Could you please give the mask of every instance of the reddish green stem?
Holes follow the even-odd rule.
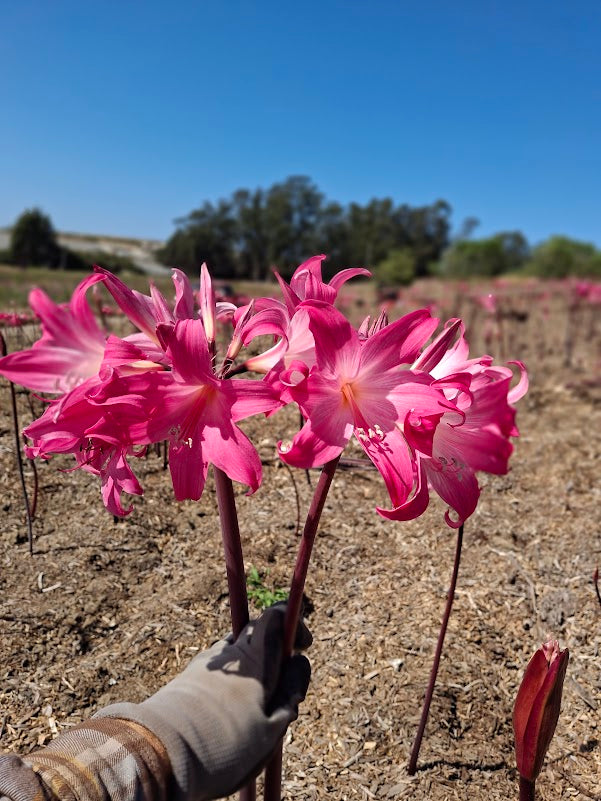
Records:
[[[534,801],[535,797],[535,782],[520,776],[519,793],[519,801]]]
[[[412,749],[408,767],[409,775],[415,775],[422,740],[428,718],[429,711],[437,676],[448,623],[452,608],[457,581],[463,540],[463,524],[458,529],[454,564],[452,577],[444,614],[439,633],[433,662],[424,700],[420,721]]]
[[[249,620],[249,616],[245,574],[239,527],[232,481],[223,471],[214,466],[214,474],[224,550],[230,602],[230,610],[233,635],[237,637]]]
[[[320,475],[306,520],[298,552],[287,605],[285,624],[284,648],[283,657],[291,656],[302,606],[304,588],[314,542],[324,506],[340,457],[336,457],[324,466]],[[265,770],[264,801],[281,801],[282,743],[280,743]]]
[[[27,524],[29,554],[33,556],[33,541],[32,508],[29,499],[25,480],[23,462],[21,450],[21,441],[19,433],[19,427],[16,394],[15,388],[13,382],[9,381],[15,441],[15,448],[22,492],[24,502]],[[6,341],[0,333],[0,354],[5,357],[7,353]],[[35,476],[36,500],[37,502],[37,472]]]
[[[230,611],[233,635],[237,637],[248,622],[249,618],[248,601],[243,557],[235,499],[232,482],[228,475],[218,468],[213,466],[225,559],[230,603]],[[255,801],[256,795],[256,786],[254,779],[239,791],[239,801]]]

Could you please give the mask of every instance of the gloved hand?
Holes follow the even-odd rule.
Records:
[[[139,704],[124,703],[112,705],[100,711],[95,717],[110,717],[131,720],[142,724],[159,738],[167,750],[175,778],[174,801],[203,801],[228,795],[241,787],[263,767],[291,722],[297,718],[299,702],[304,699],[310,679],[310,664],[304,656],[296,654],[282,664],[282,652],[285,605],[277,604],[264,612],[259,619],[248,624],[235,642],[231,636],[195,657],[184,671],[150,698]],[[309,646],[312,638],[304,624],[299,624],[295,646],[299,650]]]

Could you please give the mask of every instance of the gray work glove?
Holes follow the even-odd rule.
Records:
[[[152,731],[167,749],[175,780],[174,801],[203,801],[228,795],[241,787],[263,767],[290,724],[298,715],[298,703],[304,699],[310,679],[310,665],[306,657],[296,654],[282,664],[282,651],[285,605],[279,604],[266,610],[259,619],[248,624],[234,643],[231,635],[195,657],[184,671],[147,700],[139,704],[123,703],[112,705],[100,711],[95,717],[111,717],[136,721]],[[295,648],[308,648],[312,638],[304,624],[299,624]]]

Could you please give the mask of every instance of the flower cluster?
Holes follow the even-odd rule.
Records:
[[[153,443],[169,440],[171,473],[176,499],[199,499],[211,463],[254,492],[261,483],[261,464],[256,450],[236,423],[254,414],[271,414],[288,403],[297,403],[306,422],[290,443],[279,442],[279,456],[288,464],[309,469],[339,457],[352,436],[382,475],[391,501],[390,508],[377,508],[382,516],[403,521],[421,515],[429,502],[429,487],[439,494],[452,510],[445,515],[449,525],[458,526],[475,510],[479,492],[475,471],[506,473],[511,450],[510,437],[517,436],[514,404],[527,390],[526,370],[516,361],[522,377],[512,389],[513,371],[507,366],[494,366],[490,357],[470,358],[462,322],[451,319],[432,342],[439,321],[426,310],[415,311],[389,324],[384,313],[355,329],[334,304],[340,287],[352,276],[368,274],[366,270],[344,270],[327,283],[322,280],[321,264],[325,256],[316,256],[297,268],[289,285],[277,275],[284,301],[263,297],[241,307],[216,301],[209,274],[204,264],[196,292],[182,271],[173,270],[174,300],[171,304],[154,286],[148,296],[132,290],[108,271],[99,268],[78,286],[68,306],[57,306],[40,290],[32,291],[29,302],[42,324],[42,337],[32,348],[0,358],[0,374],[30,389],[53,395],[43,415],[26,429],[29,457],[71,453],[79,467],[101,477],[103,502],[113,514],[123,516],[132,510],[123,506],[121,494],[139,495],[143,491],[128,462]],[[85,300],[89,288],[101,281],[136,330],[124,338],[103,332]],[[241,349],[263,335],[273,336],[276,343],[264,352],[240,361]],[[217,353],[216,325],[228,324],[234,332],[224,354]],[[263,378],[238,377],[247,371],[262,374]]]

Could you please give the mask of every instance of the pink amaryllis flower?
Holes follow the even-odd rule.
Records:
[[[492,293],[487,293],[485,294],[480,294],[476,295],[476,301],[481,308],[487,312],[492,315],[496,314],[498,307],[498,296]]]
[[[136,450],[133,444],[127,440],[126,423],[131,411],[131,405],[125,405],[121,408],[101,408],[91,403],[87,395],[93,385],[91,381],[80,385],[60,399],[51,402],[42,416],[25,428],[24,433],[32,442],[25,449],[28,457],[48,459],[57,454],[72,454],[77,467],[100,477],[103,502],[110,513],[119,516],[126,516],[133,507],[124,507],[121,501],[121,493],[141,495],[142,489],[127,462],[127,457],[135,454]],[[105,434],[95,432],[102,426],[105,430]]]
[[[371,275],[370,271],[364,268],[350,268],[342,270],[335,274],[327,284],[323,281],[321,267],[326,256],[322,254],[310,258],[296,269],[288,285],[276,270],[275,274],[283,294],[286,306],[291,316],[302,302],[310,300],[318,300],[333,304],[342,285],[353,277]]]
[[[283,295],[284,302],[271,298],[262,298],[254,303],[255,314],[246,322],[241,335],[245,344],[255,337],[268,334],[278,337],[278,341],[273,347],[257,356],[246,359],[244,369],[265,374],[276,367],[288,367],[294,360],[300,360],[310,367],[315,363],[313,337],[306,312],[301,307],[305,301],[315,300],[333,304],[340,288],[346,281],[358,276],[370,276],[370,272],[363,268],[351,268],[340,271],[326,284],[322,279],[321,266],[326,257],[322,254],[312,257],[297,268],[288,285],[276,270],[275,275]],[[240,318],[245,310],[241,308],[236,314],[236,319]]]
[[[231,478],[247,485],[252,493],[261,482],[261,463],[255,448],[235,423],[251,415],[271,411],[281,405],[274,390],[266,382],[236,379],[224,380],[216,371],[216,319],[234,313],[232,304],[216,303],[209,272],[203,264],[198,297],[199,311],[195,310],[195,296],[186,277],[175,270],[176,302],[173,310],[154,289],[150,297],[135,294],[110,274],[103,273],[108,289],[122,309],[140,329],[142,339],[129,337],[127,342],[109,340],[104,365],[114,373],[93,396],[92,401],[99,404],[131,404],[138,419],[128,426],[126,440],[139,446],[167,439],[170,443],[170,467],[175,495],[178,500],[199,498],[203,491],[209,464],[214,464]],[[228,349],[224,365],[238,351],[240,344],[239,332],[235,332],[237,342]],[[106,425],[102,424],[94,429],[95,436],[107,436]]]
[[[418,443],[422,449],[429,450],[436,422],[444,412],[456,408],[434,384],[434,379],[425,374],[417,374],[400,366],[414,360],[438,323],[425,311],[415,311],[386,327],[364,342],[340,312],[327,303],[314,301],[303,303],[315,341],[316,365],[310,370],[301,362],[295,362],[280,375],[281,382],[287,386],[289,398],[297,402],[307,422],[290,444],[279,443],[280,457],[290,465],[307,468],[323,464],[339,456],[353,434],[382,475],[393,503],[396,507],[405,502],[414,485],[413,449]]]
[[[203,491],[209,463],[214,464],[234,480],[247,485],[253,493],[261,482],[261,463],[255,448],[235,423],[249,416],[275,409],[280,402],[270,386],[262,381],[239,379],[222,380],[214,374],[210,345],[202,320],[180,320],[172,324],[161,324],[156,331],[171,366],[171,370],[128,375],[124,380],[129,395],[124,395],[121,400],[130,400],[144,412],[145,421],[131,425],[127,434],[134,443],[143,444],[169,439],[170,443],[170,467],[175,495],[178,500],[199,498]]]
[[[0,359],[0,373],[10,380],[34,391],[56,394],[63,394],[97,373],[103,358],[106,336],[99,327],[85,297],[88,288],[100,279],[90,275],[77,286],[68,305],[64,306],[55,304],[42,289],[33,289],[29,295],[30,306],[41,322],[42,336],[30,349],[14,352]]]
[[[260,483],[261,467],[257,453],[235,423],[251,414],[272,410],[278,403],[273,389],[260,381],[223,381],[214,375],[215,323],[220,316],[233,314],[233,304],[216,304],[208,272],[203,264],[198,296],[194,293],[186,276],[174,270],[175,303],[171,305],[153,286],[150,296],[132,291],[116,277],[101,268],[78,287],[68,308],[57,307],[42,293],[33,293],[33,304],[43,323],[43,338],[29,351],[14,355],[9,364],[12,378],[37,390],[61,392],[60,397],[50,403],[42,416],[26,428],[29,456],[47,459],[56,454],[72,454],[78,467],[101,477],[103,502],[112,513],[123,517],[132,510],[121,502],[121,493],[142,494],[142,489],[128,463],[128,458],[143,453],[147,445],[168,438],[171,442],[171,470],[177,498],[198,498],[203,488],[209,461],[222,468],[230,477],[248,484],[252,492]],[[121,308],[139,331],[123,339],[101,333],[85,300],[86,288],[102,280]]]
[[[513,372],[509,367],[495,366],[489,356],[473,359],[468,358],[469,347],[465,339],[463,325],[460,320],[450,320],[443,332],[420,356],[413,364],[413,369],[425,371],[441,385],[451,376],[461,375],[467,380],[464,387],[446,387],[445,394],[456,406],[455,411],[445,411],[434,431],[431,454],[417,449],[417,470],[415,491],[404,503],[383,513],[388,519],[407,520],[422,514],[429,502],[429,488],[433,489],[455,512],[455,518],[447,511],[444,516],[447,524],[457,529],[475,510],[480,493],[476,472],[481,471],[496,474],[506,474],[513,447],[508,438],[520,435],[515,423],[515,403],[527,392],[528,382],[525,366],[520,362],[515,362],[521,373],[519,383],[512,389]],[[460,334],[455,344],[449,348],[458,330]]]
[[[102,280],[110,293],[122,311],[139,330],[146,340],[137,335],[126,338],[141,347],[148,347],[148,341],[158,345],[157,326],[166,323],[175,323],[177,320],[203,318],[209,342],[214,340],[215,319],[233,315],[237,308],[230,302],[216,302],[207,265],[203,263],[200,272],[200,289],[195,293],[188,277],[180,270],[175,268],[171,271],[175,294],[175,302],[171,305],[152,282],[149,296],[131,289],[118,278],[109,271],[98,266],[94,267],[98,280]],[[200,312],[196,308],[197,300]]]

